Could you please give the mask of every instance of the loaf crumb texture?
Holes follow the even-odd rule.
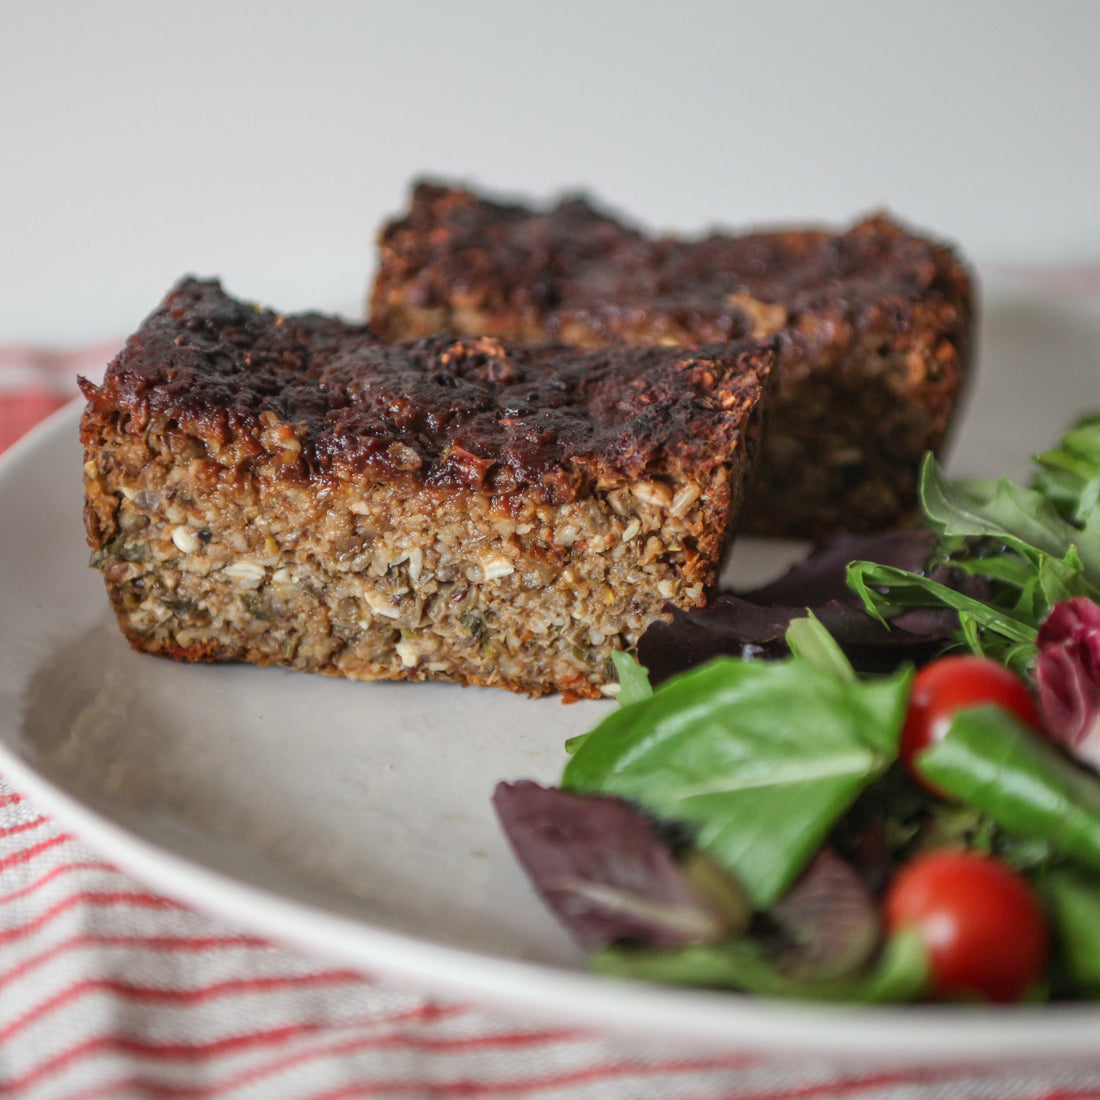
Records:
[[[182,281],[128,342],[99,387],[84,383],[85,517],[93,564],[102,571],[123,632],[137,649],[187,660],[243,660],[360,678],[445,679],[581,697],[614,691],[610,653],[631,646],[668,603],[696,607],[713,582],[749,477],[775,354],[774,343],[750,339],[712,349],[510,347],[495,338],[443,337],[386,345],[369,328],[314,314],[283,316],[236,301],[212,281]]]

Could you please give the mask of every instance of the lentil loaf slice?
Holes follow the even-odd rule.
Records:
[[[369,328],[314,314],[283,316],[232,299],[214,281],[182,280],[126,344],[99,387],[82,380],[87,405],[82,421],[88,541],[124,634],[136,649],[188,661],[233,659],[365,679],[450,680],[583,698],[614,693],[612,650],[631,647],[666,606],[696,607],[714,581],[750,472],[775,351],[773,342],[747,340],[713,349],[622,348],[584,352],[560,345],[508,347],[496,339],[441,336],[399,344],[384,344]]]
[[[919,461],[925,451],[941,452],[965,388],[973,348],[974,292],[968,268],[949,247],[908,230],[886,215],[872,216],[844,230],[792,229],[735,234],[715,233],[696,239],[651,236],[602,212],[583,198],[568,198],[547,209],[491,200],[462,187],[423,183],[414,188],[408,211],[382,228],[379,265],[370,300],[370,324],[389,339],[423,336],[442,329],[514,340],[561,340],[584,347],[630,344],[695,344],[776,335],[778,362],[759,479],[746,507],[741,530],[760,534],[817,537],[840,528],[866,531],[894,526],[914,510]]]

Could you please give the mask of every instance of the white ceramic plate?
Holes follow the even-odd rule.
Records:
[[[82,530],[78,409],[71,406],[20,443],[0,465],[0,771],[98,851],[162,891],[260,933],[391,980],[537,1016],[728,1050],[780,1050],[848,1058],[906,1061],[1093,1054],[1100,1029],[1100,1007],[1049,1007],[993,1011],[940,1008],[850,1009],[754,1001],[733,995],[616,983],[587,974],[583,958],[534,897],[495,824],[489,797],[497,780],[527,777],[550,783],[561,773],[563,739],[590,726],[607,704],[528,700],[505,692],[443,685],[361,684],[250,667],[184,666],[132,653],[116,631],[98,575],[89,569]],[[1005,294],[990,304],[983,377],[956,449],[954,469],[969,473],[1022,472],[1029,452],[1051,442],[1075,411],[1100,404],[1094,349],[1100,348],[1100,312],[1084,306],[1060,306]],[[746,546],[735,566],[743,574],[775,559],[775,546]]]

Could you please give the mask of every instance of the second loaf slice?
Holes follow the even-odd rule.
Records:
[[[523,340],[560,339],[580,346],[706,344],[752,335],[778,338],[775,389],[757,486],[747,503],[743,529],[761,534],[817,536],[839,529],[872,530],[895,525],[914,509],[919,462],[925,450],[940,451],[960,402],[970,365],[974,314],[971,278],[954,251],[881,215],[842,230],[795,229],[737,234],[715,233],[696,239],[648,236],[575,197],[545,209],[488,199],[462,187],[423,184],[415,188],[408,211],[385,227],[380,237],[380,264],[372,295],[371,323],[384,337],[401,338],[445,330]]]

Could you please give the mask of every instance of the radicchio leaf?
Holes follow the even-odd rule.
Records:
[[[1100,772],[1100,606],[1085,597],[1077,597],[1056,604],[1040,628],[1037,639],[1038,650],[1034,670],[1044,728],[1052,739],[1061,745],[1077,759]]]
[[[749,916],[748,902],[739,892],[731,897],[727,881],[722,905],[710,893],[701,890],[658,836],[651,820],[627,801],[604,795],[579,795],[527,781],[498,784],[493,797],[495,809],[517,857],[545,902],[584,948],[595,949],[625,940],[665,949],[712,942],[743,931]]]
[[[777,580],[754,590],[719,594],[700,610],[684,611],[670,607],[671,622],[653,622],[639,641],[638,657],[655,684],[717,656],[728,655],[747,659],[784,657],[788,651],[784,638],[791,621],[805,616],[809,607],[834,637],[857,671],[887,672],[907,661],[922,663],[938,653],[950,639],[958,620],[954,612],[919,610],[897,617],[888,629],[865,612],[858,597],[846,584],[846,567],[851,560],[865,560],[908,570],[921,570],[932,549],[934,535],[926,529],[906,529],[865,536],[841,533],[818,545],[809,556]]]

